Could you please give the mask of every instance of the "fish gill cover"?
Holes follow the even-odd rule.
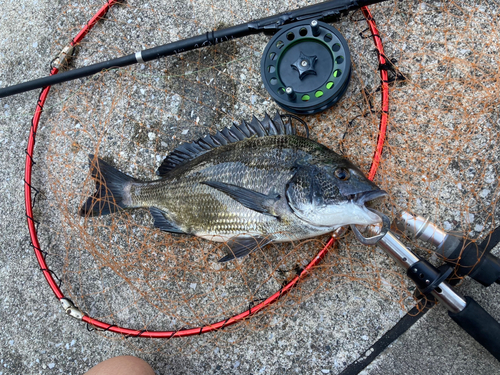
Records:
[[[37,138],[33,186],[40,190],[34,209],[40,242],[52,271],[61,279],[63,292],[84,312],[102,321],[139,330],[175,330],[206,325],[240,313],[276,292],[308,263],[329,240],[329,235],[300,242],[269,245],[238,261],[221,264],[216,261],[223,255],[222,245],[189,236],[168,234],[155,228],[149,210],[126,211],[97,218],[81,218],[77,210],[96,187],[88,171],[88,155],[93,153],[125,173],[141,180],[152,179],[165,156],[182,142],[192,141],[255,115],[259,118],[278,109],[264,88],[260,76],[260,59],[269,37],[254,35],[222,44],[53,86]],[[498,3],[489,1],[457,2],[390,1],[370,7],[383,40],[388,63],[391,98],[387,140],[375,183],[390,194],[376,208],[390,215],[405,209],[430,218],[445,230],[463,232],[471,239],[484,240],[498,224],[500,191],[499,180],[500,93]],[[197,350],[194,345],[229,346],[239,338],[238,331],[251,332],[291,324],[298,309],[315,309],[311,297],[322,293],[339,302],[332,314],[342,315],[346,300],[355,298],[380,300],[378,309],[351,312],[368,315],[366,333],[373,341],[383,328],[377,326],[377,314],[410,309],[414,304],[412,284],[390,259],[374,247],[361,246],[349,232],[295,290],[250,319],[202,338],[162,341],[149,340],[129,342],[146,351],[165,350],[166,345],[181,350]],[[217,28],[222,28],[306,5],[304,1],[248,1],[237,7],[226,1],[213,1],[210,8],[188,0],[165,2],[153,0],[145,3],[130,1],[114,7],[78,47],[71,68],[80,67],[155,46],[154,40],[174,41]],[[381,112],[379,65],[371,36],[360,11],[335,24],[349,43],[353,67],[351,83],[343,99],[328,111],[304,118],[310,126],[310,138],[344,155],[367,174],[376,145]],[[54,57],[102,2],[77,0],[61,6],[68,17],[55,24],[61,35],[51,46]],[[432,254],[422,242],[407,240],[414,250],[428,257]],[[354,350],[343,354],[352,361],[359,354]],[[103,331],[102,335],[115,339],[120,337]]]

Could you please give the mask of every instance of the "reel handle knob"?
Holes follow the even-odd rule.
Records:
[[[285,89],[285,92],[290,100],[292,101],[296,99],[296,94],[292,87],[291,88],[290,86]]]
[[[310,26],[311,24],[311,29],[313,34],[315,37],[319,36],[320,32],[320,30],[319,25],[317,20],[312,20]]]

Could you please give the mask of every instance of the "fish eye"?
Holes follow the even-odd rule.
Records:
[[[334,173],[337,178],[342,181],[347,180],[350,178],[350,173],[347,169],[343,168],[337,168]]]

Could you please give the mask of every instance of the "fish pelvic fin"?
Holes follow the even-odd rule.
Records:
[[[89,154],[89,160],[91,175],[96,183],[96,191],[94,195],[88,198],[79,211],[79,215],[84,217],[108,215],[127,207],[125,201],[129,200],[129,193],[126,191],[131,182],[138,181],[120,171],[101,159]]]
[[[163,231],[174,233],[183,234],[188,234],[181,229],[175,224],[170,221],[165,215],[163,211],[155,207],[150,207],[150,212],[154,219],[154,226],[158,228]]]
[[[246,256],[247,255],[255,250],[264,246],[270,243],[271,241],[270,239],[258,237],[237,237],[232,239],[226,243],[227,251],[228,254],[219,260],[218,262],[222,263]]]

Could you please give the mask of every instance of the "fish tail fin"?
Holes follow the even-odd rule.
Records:
[[[79,211],[79,215],[84,217],[91,216],[98,216],[107,215],[118,211],[124,208],[128,207],[125,202],[130,200],[130,193],[125,190],[131,181],[138,181],[133,178],[121,172],[101,159],[90,154],[89,159],[91,174],[96,183],[96,191],[94,195],[89,197]]]

